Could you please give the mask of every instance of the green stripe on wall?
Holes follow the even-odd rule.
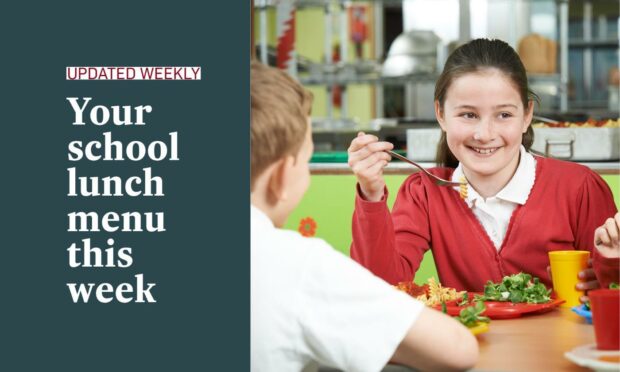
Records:
[[[351,240],[351,222],[354,206],[355,189],[356,181],[354,175],[313,175],[310,187],[300,204],[290,216],[284,228],[298,230],[300,219],[311,216],[317,223],[316,236],[325,240],[340,252],[349,255]],[[416,283],[422,284],[431,276],[438,278],[431,251],[428,251],[415,278]],[[388,204],[391,209],[394,202],[398,189],[405,179],[406,175],[386,175],[385,179],[389,192]],[[614,196],[618,208],[620,209],[620,175],[602,175],[603,179],[609,184]]]

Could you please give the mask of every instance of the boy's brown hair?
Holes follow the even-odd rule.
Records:
[[[312,102],[312,95],[286,73],[277,69],[266,66],[258,62],[251,61],[251,132],[250,136],[251,156],[251,190],[253,189],[255,180],[267,167],[285,156],[291,155],[295,156],[299,151],[304,140],[308,126],[307,118],[310,114]]]

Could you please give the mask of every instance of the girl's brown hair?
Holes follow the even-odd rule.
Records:
[[[495,68],[504,73],[513,83],[519,93],[526,111],[531,100],[538,101],[538,97],[529,89],[527,76],[525,68],[518,55],[512,47],[503,41],[496,39],[475,39],[457,48],[448,58],[443,70],[436,83],[434,98],[439,104],[440,110],[443,110],[447,92],[450,86],[455,79],[466,74],[489,68]],[[436,161],[438,166],[454,168],[458,166],[458,161],[447,145],[446,133],[442,131],[440,140],[437,150]],[[522,144],[528,151],[533,143],[534,135],[531,124],[523,136]]]

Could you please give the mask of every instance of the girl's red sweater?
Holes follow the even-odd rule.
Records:
[[[617,212],[610,188],[599,175],[583,165],[547,158],[537,157],[536,178],[527,202],[513,212],[505,238],[499,252],[476,217],[454,188],[437,186],[426,176],[416,173],[407,178],[400,189],[391,214],[385,201],[369,202],[362,199],[358,190],[353,218],[353,242],[351,248],[351,257],[380,277],[393,284],[412,280],[426,251],[431,248],[441,283],[459,290],[482,291],[487,280],[498,282],[505,276],[523,271],[538,277],[550,288],[551,282],[546,269],[549,264],[548,252],[555,250],[589,250],[593,256],[595,272],[602,285],[607,286],[609,282],[618,282],[620,260],[605,258],[593,251],[594,230]],[[432,168],[432,172],[445,179],[450,179],[453,168]]]

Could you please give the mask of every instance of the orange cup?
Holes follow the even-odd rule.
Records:
[[[577,290],[576,286],[579,282],[578,273],[587,268],[587,265],[590,253],[589,251],[568,250],[564,251],[552,251],[548,253],[550,262],[553,286],[557,298],[567,301],[560,306],[565,307],[572,307],[580,304],[580,297],[584,295],[584,291]]]
[[[599,289],[590,291],[588,294],[590,300],[596,342],[598,350],[620,350],[620,290],[616,289]]]

